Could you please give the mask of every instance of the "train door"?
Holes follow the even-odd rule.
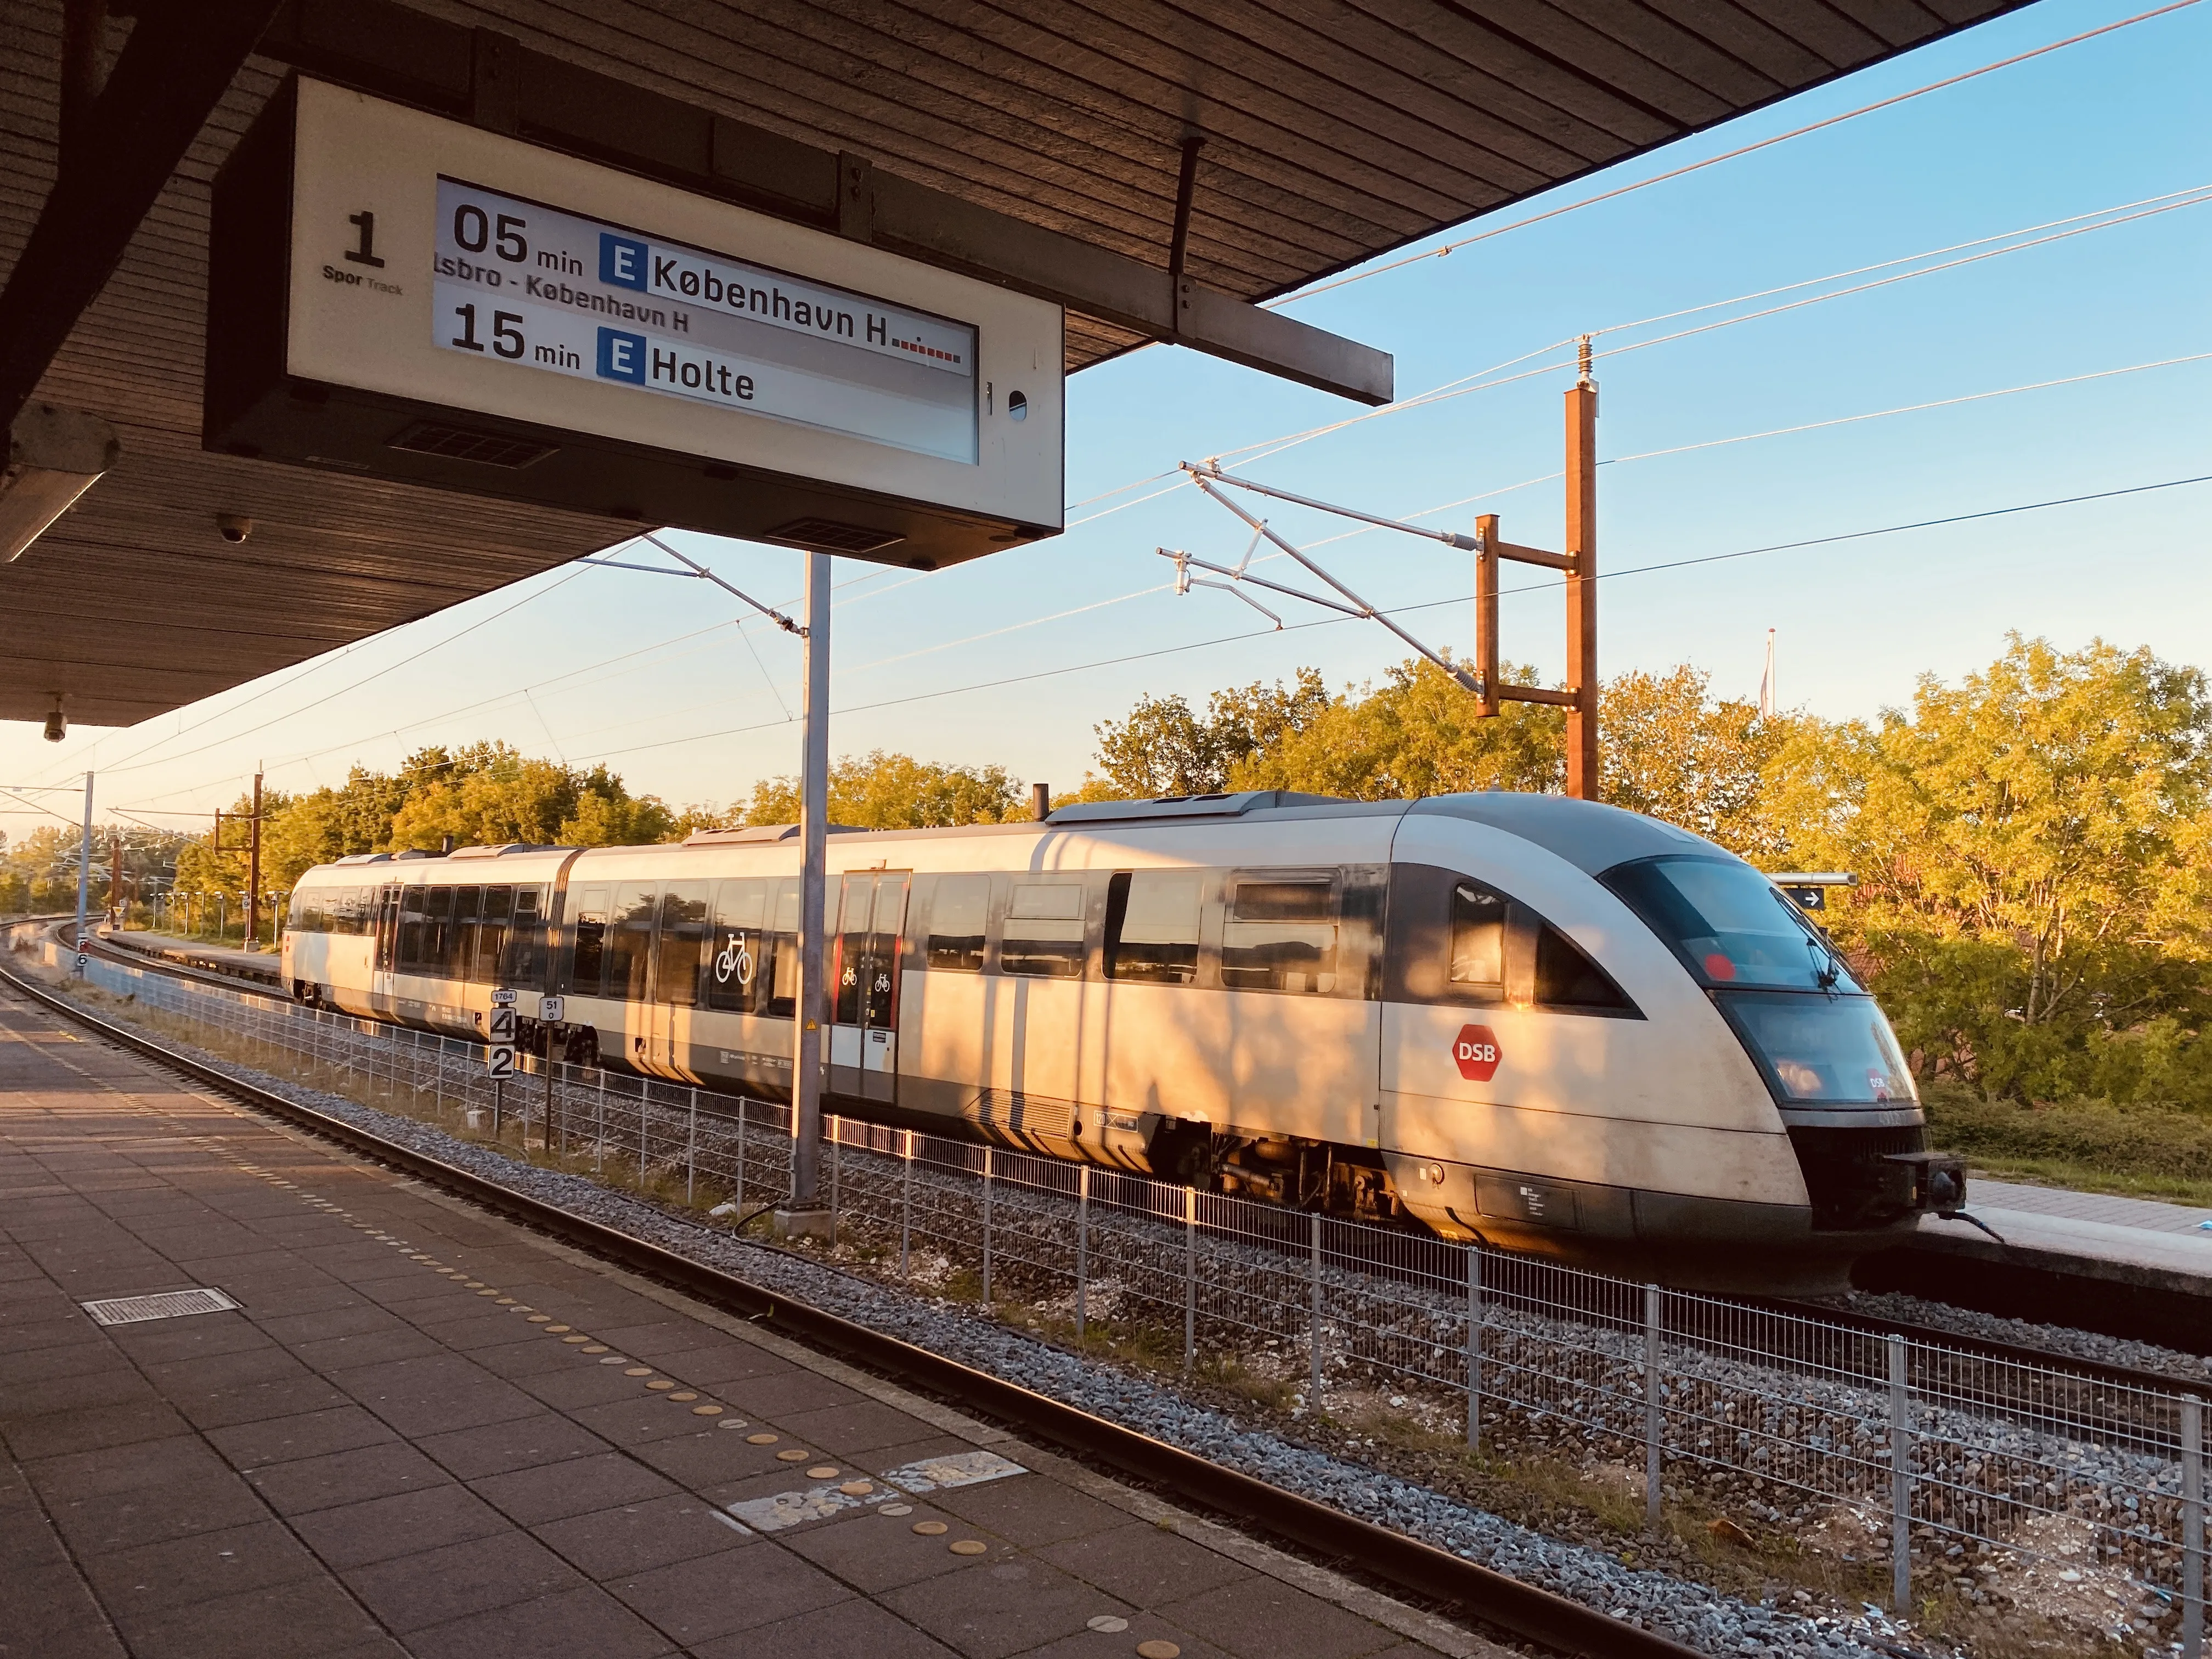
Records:
[[[371,1006],[380,1013],[392,1013],[396,1004],[395,975],[402,887],[397,884],[386,884],[378,890],[374,926],[374,941],[370,995]]]
[[[701,974],[709,933],[712,884],[707,880],[670,883],[661,893],[654,942],[649,1003],[641,1010],[645,1042],[642,1068],[659,1076],[696,1082],[699,1076],[691,1061],[692,1026],[699,999]]]
[[[910,881],[909,872],[858,872],[842,877],[834,962],[830,964],[834,994],[830,1043],[830,1088],[833,1093],[887,1103],[895,1101],[897,1066],[896,1012],[899,949]]]

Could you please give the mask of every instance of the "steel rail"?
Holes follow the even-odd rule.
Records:
[[[729,1273],[560,1208],[252,1084],[92,1013],[0,965],[0,982],[100,1036],[341,1146],[718,1307],[1108,1467],[1327,1559],[1347,1563],[1407,1593],[1458,1608],[1479,1622],[1576,1659],[1692,1659],[1697,1650],[1403,1534],[1400,1534],[937,1353],[767,1290]]]
[[[2160,1395],[2192,1394],[2212,1400],[2212,1382],[1955,1330],[1831,1306],[1816,1301],[1782,1297],[1740,1297],[1727,1299],[1747,1309],[1804,1318],[1873,1336],[1902,1335],[1931,1347],[1990,1360]],[[202,969],[162,957],[127,951],[95,937],[88,948],[126,966],[270,995],[267,987],[212,969]],[[1716,1349],[1729,1346],[1692,1331],[1669,1328],[1668,1337]],[[46,917],[10,924],[20,927],[33,920],[60,923],[58,932],[65,936],[70,930],[67,918]],[[1953,1304],[1972,1311],[1971,1304]]]

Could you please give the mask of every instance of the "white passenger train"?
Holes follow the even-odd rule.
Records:
[[[1851,1261],[1963,1201],[1963,1167],[1924,1150],[1923,1118],[1904,1060],[1881,1012],[1790,901],[1749,865],[1697,836],[1628,811],[1556,797],[1494,792],[1379,804],[1263,792],[1064,807],[1043,822],[950,830],[833,833],[828,845],[830,1109],[1352,1215],[1414,1218],[1441,1232],[1696,1285],[1778,1291],[1840,1285]],[[697,833],[681,845],[583,850],[516,846],[354,857],[309,871],[295,891],[283,970],[301,1000],[453,1034],[481,1034],[495,987],[516,988],[525,1042],[569,1059],[738,1091],[787,1095],[797,969],[799,836],[791,827]]]

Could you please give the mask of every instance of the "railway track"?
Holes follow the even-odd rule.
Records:
[[[1950,1328],[1887,1318],[1823,1303],[1792,1298],[1729,1297],[1747,1309],[1813,1319],[1828,1325],[1844,1327],[1876,1340],[1894,1334],[1976,1358],[2063,1373],[2079,1383],[2166,1393],[2190,1387],[2186,1380],[2144,1368],[2057,1352],[2043,1347],[1955,1331]],[[90,950],[107,959],[195,981],[265,993],[268,988],[237,977],[121,950],[94,939]],[[2160,1342],[2163,1334],[2104,1329],[2101,1334]],[[1959,1299],[1953,1305],[1999,1315],[2014,1312],[2009,1308],[1978,1308],[1972,1300]],[[57,931],[64,940],[72,929],[65,921]],[[1969,1385],[1961,1390],[1962,1397],[1972,1398],[1974,1392]]]
[[[82,1029],[247,1106],[293,1125],[738,1316],[770,1325],[804,1342],[1212,1512],[1528,1644],[1573,1659],[1686,1659],[1697,1650],[1578,1603],[1084,1412],[1059,1401],[752,1284],[741,1278],[543,1201],[261,1088],[82,1008],[2,965],[0,982]]]

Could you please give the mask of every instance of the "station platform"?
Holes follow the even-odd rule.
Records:
[[[276,953],[248,951],[206,941],[141,930],[116,928],[102,925],[94,930],[100,940],[117,948],[276,986],[283,983],[281,957]]]
[[[1976,1176],[1969,1183],[1969,1209],[2016,1248],[2096,1259],[2212,1281],[2212,1210],[2161,1201],[2033,1186]],[[1987,1238],[1966,1223],[1930,1218],[1922,1222],[1923,1233],[1966,1241]]]
[[[1965,1222],[1924,1218],[1909,1246],[1861,1262],[1853,1282],[1863,1290],[1896,1290],[2042,1323],[2071,1326],[2202,1354],[2212,1352],[2212,1210],[2173,1203],[2005,1182],[1969,1174],[1967,1210],[1995,1231],[1996,1239]]]
[[[793,1656],[795,1659],[1480,1659],[1503,1651],[1463,1630],[380,1168],[258,1118],[0,994],[0,1653],[10,1659],[390,1659]]]

